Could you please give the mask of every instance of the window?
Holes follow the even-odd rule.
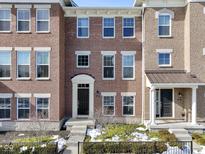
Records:
[[[77,21],[77,36],[80,38],[88,38],[89,36],[89,18],[78,18]]]
[[[30,9],[18,9],[17,12],[17,31],[20,32],[30,32]]]
[[[103,79],[114,79],[115,77],[115,55],[103,55]]]
[[[115,18],[103,18],[103,37],[106,38],[114,38],[115,36]]]
[[[135,37],[135,18],[123,18],[123,37],[126,38],[131,38]]]
[[[134,110],[135,96],[127,96],[129,95],[125,96],[122,97],[123,101],[123,115],[128,116],[133,116],[134,114]]]
[[[11,22],[11,9],[0,9],[0,32],[9,32],[11,27],[11,24],[10,26]]]
[[[37,79],[48,79],[49,77],[49,60],[50,62],[49,56],[50,58],[49,53],[49,51],[37,51],[36,54],[37,59],[36,62],[36,68],[37,74],[36,75]]]
[[[30,76],[30,51],[17,51],[17,78],[29,78]]]
[[[158,53],[158,65],[162,67],[165,66],[166,67],[167,66],[171,66],[171,53]]]
[[[18,108],[18,119],[29,119],[30,109],[30,99],[28,98],[17,98]]]
[[[36,98],[37,104],[37,115],[38,119],[48,119],[49,117],[49,98]]]
[[[123,72],[122,70],[123,74],[123,79],[126,79],[124,80],[129,79],[127,80],[131,79],[134,79],[135,77],[135,55],[128,55],[124,54],[126,55],[122,55],[122,66]]]
[[[49,9],[37,9],[36,12],[36,31],[39,32],[49,32],[49,27],[50,21],[49,17],[50,19],[50,13]]]
[[[11,98],[0,98],[0,119],[10,119],[11,117]]]
[[[103,106],[103,115],[109,116],[113,116],[115,113],[115,96],[102,96]]]
[[[158,35],[161,37],[171,36],[171,16],[168,14],[160,14],[158,18]]]
[[[11,73],[10,75],[11,69],[11,51],[0,51],[0,79],[7,79],[11,77]]]
[[[83,67],[81,68],[85,67],[89,67],[89,55],[77,55],[77,67],[80,67],[78,68]]]

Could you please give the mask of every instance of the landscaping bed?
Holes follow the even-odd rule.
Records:
[[[194,151],[194,154],[204,154],[205,152],[205,134],[195,133],[193,133],[192,136],[193,141],[197,143],[199,146],[200,144],[201,149],[198,151]]]

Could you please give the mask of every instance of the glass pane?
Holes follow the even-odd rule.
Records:
[[[134,18],[124,18],[123,21],[124,21],[123,24],[124,27],[131,27],[129,26],[133,27],[134,25]]]
[[[114,37],[114,28],[104,28],[104,37]]]
[[[10,65],[11,63],[11,52],[5,51],[6,52],[3,51],[1,52],[0,53],[0,65]]]
[[[17,55],[18,57],[18,61],[17,59],[18,63],[17,61],[18,65],[30,65],[30,52],[18,51]]]
[[[29,108],[29,98],[18,98],[18,108]]]
[[[123,70],[123,78],[133,78],[133,73],[134,75],[133,68],[134,67],[124,67]]]
[[[133,66],[134,64],[133,57],[135,56],[131,55],[124,55],[123,58],[123,66]]]
[[[9,10],[0,10],[0,20],[10,20],[11,16],[11,11]]]
[[[29,109],[19,109],[18,112],[18,118],[21,119],[29,119]]]
[[[78,55],[78,66],[88,66],[89,65],[88,62],[88,55]]]
[[[10,65],[0,65],[0,77],[3,78],[10,77]]]
[[[20,78],[25,77],[29,77],[30,76],[29,73],[30,72],[29,67],[28,65],[19,65],[18,68],[18,77]]]
[[[123,105],[133,105],[134,101],[134,97],[132,96],[124,96],[123,99]]]
[[[104,78],[114,78],[114,68],[112,67],[104,67]]]
[[[48,21],[37,21],[37,31],[49,31],[48,25]]]
[[[0,109],[0,119],[9,119],[10,117],[10,109]]]
[[[37,10],[37,20],[48,20],[49,18],[49,11],[47,10]]]
[[[88,27],[88,18],[78,18],[78,27],[79,27],[83,26],[84,28],[84,26],[87,27]]]
[[[47,65],[39,65],[41,66],[37,66],[37,77],[40,78],[48,78],[49,76],[49,66]]]
[[[170,27],[168,26],[159,26],[159,35],[170,35]]]
[[[109,27],[112,26],[114,27],[114,18],[104,18],[104,27],[109,26]]]
[[[48,64],[49,63],[48,59],[49,57],[49,53],[47,52],[37,52],[37,64]]]
[[[39,109],[37,110],[38,116],[38,118],[41,119],[48,119],[48,109]]]
[[[170,53],[159,53],[159,64],[161,65],[165,65],[168,64],[166,65],[170,64]]]
[[[18,21],[18,31],[29,31],[30,27],[29,29],[30,24],[29,26],[29,21]]]
[[[104,105],[107,106],[105,105],[114,106],[114,96],[104,96]]]
[[[10,31],[10,21],[0,21],[0,31]]]
[[[104,56],[104,66],[114,66],[114,56],[112,55],[108,55]]]
[[[81,37],[88,37],[88,28],[78,28],[78,36]]]
[[[159,25],[169,25],[170,23],[170,16],[168,15],[160,15],[159,18]]]
[[[105,106],[104,109],[104,115],[113,115],[114,113],[114,106]]]
[[[49,99],[47,98],[37,98],[37,107],[38,109],[43,108],[48,108]]]
[[[133,115],[133,106],[123,106],[123,114],[126,115]]]
[[[18,10],[18,19],[21,20],[29,20],[30,18],[30,11],[28,10]]]
[[[123,28],[123,36],[126,37],[130,37],[134,36],[134,28]]]

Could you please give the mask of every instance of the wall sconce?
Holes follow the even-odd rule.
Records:
[[[100,91],[98,89],[96,92],[96,97],[100,97]]]

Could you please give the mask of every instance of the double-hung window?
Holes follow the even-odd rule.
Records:
[[[108,17],[110,18],[106,17],[108,18],[103,18],[103,37],[106,38],[114,38],[115,36],[115,18],[112,18]]]
[[[123,18],[123,37],[126,38],[134,38],[135,36],[135,18]]]
[[[0,79],[10,79],[11,77],[11,51],[7,50],[1,50],[0,53]]]
[[[0,9],[0,32],[10,32],[11,30],[11,9]]]
[[[169,14],[159,14],[158,19],[158,33],[159,37],[167,37],[171,36],[171,15]]]
[[[26,98],[21,97],[17,98],[18,110],[18,119],[29,119],[30,117],[30,98]]]
[[[159,49],[157,50],[158,56],[158,63],[159,67],[168,67],[172,66],[172,60],[171,59],[172,55],[171,57],[172,50],[170,49]]]
[[[103,56],[103,79],[106,80],[114,80],[115,78],[115,54],[107,54],[105,53],[101,56]]]
[[[11,97],[2,97],[1,95],[0,100],[0,119],[2,119],[7,120],[8,118],[8,120],[11,119]]]
[[[50,10],[48,9],[37,9],[36,12],[36,31],[39,32],[49,32],[50,30]]]
[[[49,67],[50,61],[50,51],[45,51],[47,50],[43,51],[37,50],[36,53],[36,78],[39,79],[49,79],[50,74],[49,69],[50,71],[50,65]]]
[[[89,36],[89,18],[77,18],[77,37],[80,38],[88,38]]]
[[[36,101],[37,105],[36,103],[37,109],[37,118],[40,119],[49,119],[49,98],[36,98]]]
[[[114,116],[115,114],[115,99],[116,93],[102,93],[102,100],[103,106],[102,104],[103,110],[103,115],[108,116]]]
[[[134,53],[130,52],[129,54],[129,50],[126,54],[126,50],[125,52],[122,52],[122,78],[125,80],[134,80],[135,78],[135,53],[133,52]]]
[[[30,77],[30,51],[17,51],[17,78],[20,79],[29,79]]]
[[[31,19],[30,14],[30,9],[17,9],[17,31],[20,32],[30,32],[30,17]]]
[[[122,99],[123,111],[123,115],[126,116],[133,116],[135,113],[135,95],[133,94],[124,94],[126,95],[122,95]]]

